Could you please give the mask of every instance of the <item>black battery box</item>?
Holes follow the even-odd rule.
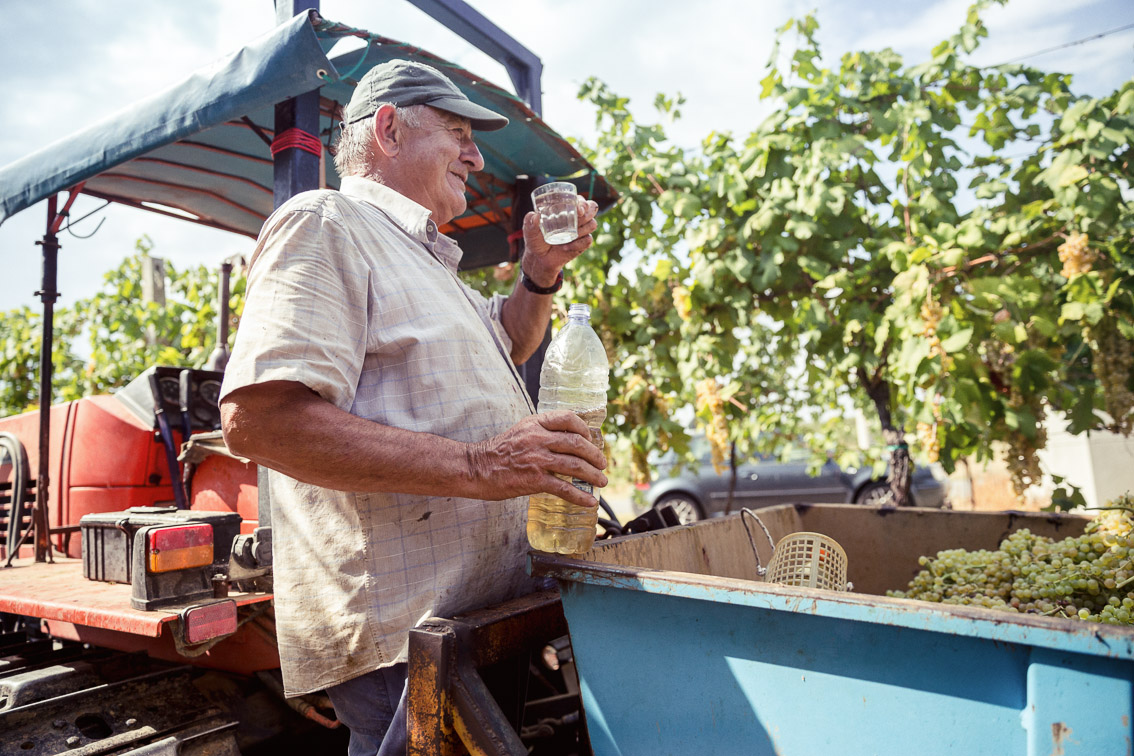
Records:
[[[132,556],[134,537],[139,529],[148,526],[163,526],[208,523],[213,527],[213,564],[222,572],[227,570],[233,539],[240,533],[241,517],[235,512],[201,511],[159,507],[134,507],[123,511],[88,514],[80,519],[84,577],[92,580],[127,584],[132,582]]]

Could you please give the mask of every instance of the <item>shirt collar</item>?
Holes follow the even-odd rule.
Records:
[[[437,225],[431,218],[431,211],[391,188],[368,178],[357,176],[348,176],[341,179],[340,191],[345,195],[372,205],[379,209],[411,237],[420,242],[443,263],[456,270],[463,253],[452,239],[439,232]]]

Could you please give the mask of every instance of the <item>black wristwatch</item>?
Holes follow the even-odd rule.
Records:
[[[542,295],[549,295],[558,292],[562,287],[564,278],[562,270],[558,273],[557,278],[551,286],[545,287],[540,286],[531,280],[521,268],[521,282],[524,287],[531,292]]]

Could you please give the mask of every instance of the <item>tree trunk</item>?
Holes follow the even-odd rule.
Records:
[[[910,506],[911,462],[908,447],[904,440],[904,433],[896,428],[884,426],[882,432],[890,453],[890,464],[889,477],[890,491],[896,506]]]
[[[890,453],[889,472],[889,481],[892,504],[896,506],[910,506],[911,461],[908,446],[905,441],[903,429],[894,426],[890,409],[890,391],[888,383],[880,379],[870,382],[862,381],[863,385],[874,404],[880,420],[883,438]]]
[[[965,467],[966,474],[969,490],[969,508],[975,511],[977,508],[977,504],[975,494],[975,484],[971,466],[967,457],[963,457],[961,460]]]

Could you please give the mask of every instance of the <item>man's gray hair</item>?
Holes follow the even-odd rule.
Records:
[[[333,155],[336,168],[340,176],[365,176],[371,172],[373,161],[373,140],[371,134],[372,116],[342,127]],[[403,124],[411,128],[421,128],[421,115],[426,106],[422,104],[404,107],[396,107],[396,118]]]

